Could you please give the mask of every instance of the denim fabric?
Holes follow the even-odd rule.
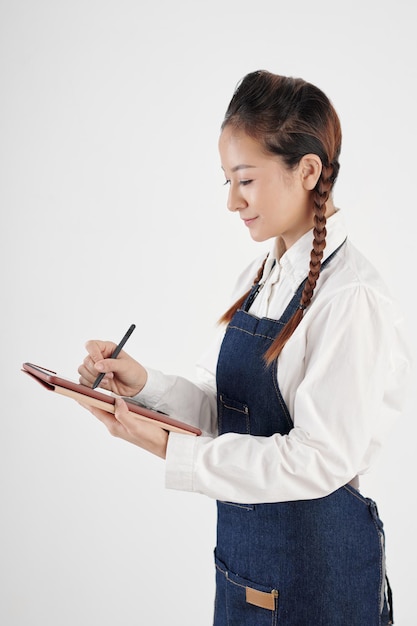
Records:
[[[216,591],[214,626],[378,626],[390,624],[385,595],[385,566],[383,526],[374,503],[348,484],[326,497],[312,500],[258,504],[218,502],[217,546],[215,551]],[[234,432],[265,436],[275,433],[287,434],[294,426],[278,386],[276,364],[266,369],[263,355],[277,334],[298,305],[302,288],[302,284],[280,320],[260,319],[247,313],[248,304],[235,314],[227,329],[220,353],[217,372],[219,433]]]

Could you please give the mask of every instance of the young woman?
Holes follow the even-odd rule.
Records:
[[[135,397],[139,402],[185,419],[203,429],[202,437],[188,437],[137,421],[128,414],[124,400],[118,398],[115,416],[93,409],[94,413],[113,433],[166,459],[166,486],[201,493],[218,500],[218,533],[216,551],[216,579],[215,626],[233,625],[332,626],[377,626],[392,623],[392,599],[385,572],[384,534],[375,503],[358,491],[358,476],[370,470],[384,437],[400,412],[409,365],[399,312],[377,272],[348,240],[341,212],[333,204],[331,192],[338,174],[341,139],[340,121],[330,101],[318,88],[304,81],[258,71],[246,75],[235,91],[222,124],[219,146],[222,166],[229,189],[228,208],[242,219],[254,241],[270,241],[268,252],[243,272],[236,285],[236,303],[224,314],[221,338],[199,363],[197,383],[145,368],[123,351],[117,360],[109,358],[116,344],[100,341],[87,342],[88,355],[79,369],[81,383],[91,385],[99,372],[106,372],[102,386],[121,396]]]

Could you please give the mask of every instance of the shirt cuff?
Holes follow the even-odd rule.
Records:
[[[166,382],[164,385],[164,376],[160,371],[149,368],[146,368],[147,372],[147,380],[145,385],[140,392],[130,399],[146,407],[157,407],[160,400],[165,390]]]
[[[193,485],[193,471],[196,441],[197,437],[190,435],[171,432],[168,438],[165,471],[165,488],[191,492],[194,490]]]

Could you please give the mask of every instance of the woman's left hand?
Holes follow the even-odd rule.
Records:
[[[81,403],[83,407],[87,409],[106,426],[110,433],[114,436],[123,439],[148,451],[164,459],[166,458],[166,452],[168,440],[168,432],[159,426],[141,420],[129,413],[126,403],[122,398],[115,397],[115,415],[96,408],[85,405]]]

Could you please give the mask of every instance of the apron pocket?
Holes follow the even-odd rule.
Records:
[[[216,594],[214,626],[261,626],[277,626],[278,600],[278,590],[268,586],[246,579],[231,571],[216,556],[215,560],[216,570]]]
[[[232,432],[242,434],[250,434],[250,428],[249,409],[247,404],[228,398],[220,393],[218,405],[218,412],[219,434],[226,432]]]

